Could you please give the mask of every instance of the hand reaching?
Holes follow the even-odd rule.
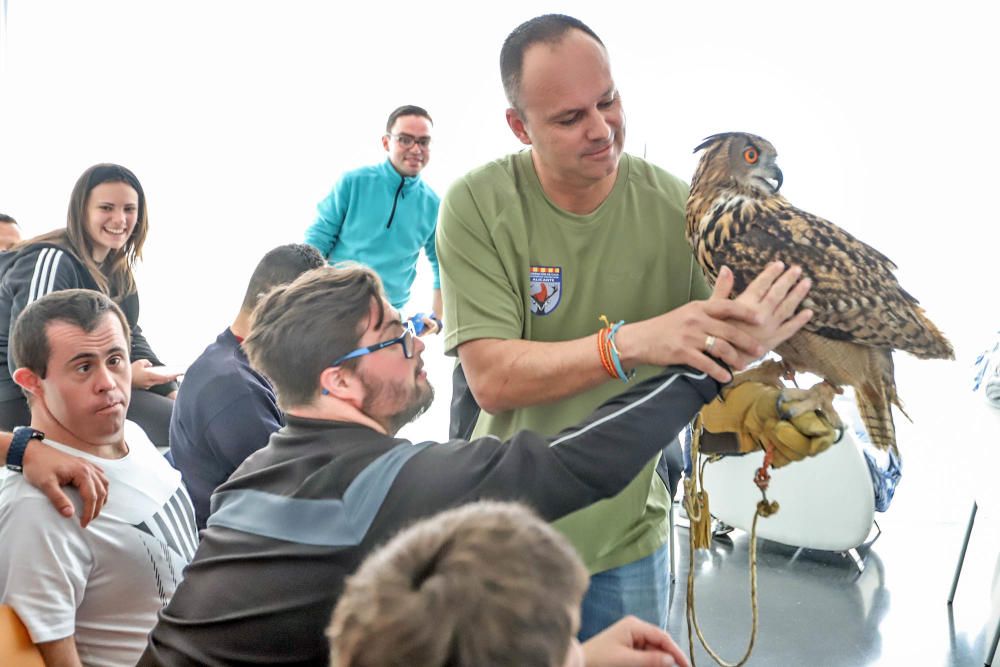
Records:
[[[811,280],[807,278],[801,279],[802,269],[796,265],[785,270],[783,262],[771,262],[735,300],[748,306],[757,312],[760,318],[758,323],[741,323],[740,328],[752,336],[767,350],[771,350],[794,334],[811,319],[813,312],[808,309],[795,312],[811,288]],[[730,269],[724,266],[720,271],[716,287],[724,281],[732,288],[733,275]]]
[[[132,371],[132,388],[147,389],[151,387],[173,381],[182,374],[180,373],[164,373],[157,370],[159,367],[154,367],[149,360],[141,359],[131,363]]]
[[[619,332],[617,340],[624,365],[628,368],[641,364],[660,365],[683,364],[705,372],[721,383],[729,382],[732,376],[718,361],[722,361],[732,369],[741,370],[801,328],[813,314],[809,309],[795,315],[795,311],[810,288],[809,280],[800,280],[801,270],[796,267],[786,270],[780,262],[770,264],[737,299],[729,299],[734,281],[732,272],[726,266],[721,269],[712,296],[707,300],[693,301],[657,317],[623,326]]]
[[[632,616],[627,616],[584,643],[583,648],[587,667],[667,667],[675,665],[679,667],[688,667],[688,663],[682,651],[669,635],[658,627]]]

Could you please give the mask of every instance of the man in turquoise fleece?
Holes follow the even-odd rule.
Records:
[[[435,231],[440,199],[419,176],[429,160],[433,121],[427,111],[418,106],[406,105],[396,109],[389,115],[382,143],[388,157],[383,163],[354,170],[344,174],[326,198],[319,203],[317,220],[306,230],[305,242],[317,248],[330,264],[348,260],[360,262],[373,268],[381,278],[388,298],[395,309],[402,309],[409,299],[420,249],[423,248],[434,272],[432,310],[439,319],[442,313],[439,273],[435,244]]]

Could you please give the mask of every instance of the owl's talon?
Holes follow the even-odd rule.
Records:
[[[837,430],[843,432],[844,425],[833,406],[833,396],[838,393],[838,388],[823,381],[809,389],[786,388],[781,391],[776,400],[776,407],[779,417],[784,420],[789,420],[808,411],[816,411],[822,413]]]

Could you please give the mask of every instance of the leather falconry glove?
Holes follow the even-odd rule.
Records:
[[[839,439],[840,434],[821,410],[805,410],[796,415],[784,415],[778,410],[782,389],[762,382],[748,381],[723,390],[723,394],[701,409],[702,424],[704,429],[702,449],[703,453],[748,453],[758,449],[773,449],[772,466],[777,468],[822,452]],[[723,442],[728,436],[731,446],[712,444]],[[736,436],[736,442],[732,443],[732,435]]]

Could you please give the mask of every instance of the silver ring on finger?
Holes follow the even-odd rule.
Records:
[[[705,341],[704,345],[704,349],[706,353],[711,353],[717,340],[715,336],[711,335],[707,335]]]

